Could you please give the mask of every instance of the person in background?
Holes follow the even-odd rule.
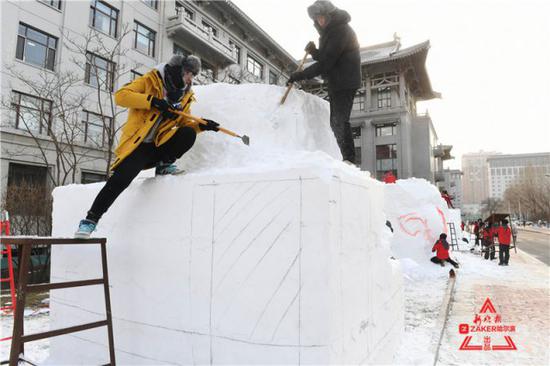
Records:
[[[302,71],[292,72],[287,84],[308,79],[312,79],[320,75],[328,82],[328,91],[330,106],[330,124],[345,162],[355,164],[355,147],[349,120],[356,92],[361,86],[361,69],[360,46],[355,33],[349,24],[351,17],[348,12],[337,8],[329,1],[317,0],[307,10],[309,16],[314,22],[314,26],[320,35],[318,49],[311,40],[306,46],[305,51],[310,54],[315,62]]]
[[[395,183],[396,182],[396,178],[394,174],[393,174],[391,170],[390,170],[386,172],[383,177],[383,181],[387,184]]]
[[[516,222],[512,222],[511,229],[512,233],[512,237],[514,248],[516,245],[516,243],[518,231],[518,224],[517,226]]]
[[[444,267],[444,262],[448,262],[452,264],[455,268],[459,268],[459,264],[451,259],[449,255],[449,244],[446,240],[447,236],[445,233],[441,233],[439,240],[437,240],[432,249],[432,252],[436,252],[436,256],[435,256],[430,259],[434,264],[439,264]]]
[[[503,265],[508,266],[510,256],[509,252],[512,233],[511,229],[508,225],[508,221],[503,219],[501,227],[499,227],[497,232],[499,244],[499,265]]]
[[[475,237],[475,244],[476,246],[480,244],[481,234],[483,226],[483,224],[481,218],[478,219],[478,220],[474,222],[473,230]]]
[[[491,225],[492,224],[488,222],[482,230],[482,237],[485,254],[484,258],[487,260],[490,258],[490,260],[494,260],[496,256],[494,241],[494,231]]]
[[[454,209],[454,207],[452,203],[452,198],[448,193],[446,190],[442,190],[441,193],[442,198],[445,200],[448,206],[448,208]]]

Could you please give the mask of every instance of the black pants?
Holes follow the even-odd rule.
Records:
[[[185,127],[179,129],[168,141],[157,148],[153,143],[142,143],[127,157],[122,161],[108,180],[102,190],[99,192],[87,214],[87,219],[97,222],[110,207],[121,193],[126,189],[141,170],[152,168],[159,162],[171,163],[175,161],[179,158],[193,146],[196,138],[196,133],[191,127]]]
[[[485,252],[484,258],[487,260],[490,258],[491,260],[495,259],[496,255],[495,246],[493,243],[484,240]]]
[[[510,246],[508,245],[499,244],[499,263],[502,264],[508,264],[509,262],[510,255],[509,252]]]
[[[433,263],[437,264],[441,264],[441,263],[445,262],[445,261],[450,263],[456,268],[458,267],[458,263],[454,261],[450,258],[444,259],[440,259],[435,256],[430,259]]]
[[[329,91],[330,109],[330,124],[337,141],[338,145],[343,156],[343,159],[355,163],[355,149],[349,120],[356,91],[355,89],[347,90]]]

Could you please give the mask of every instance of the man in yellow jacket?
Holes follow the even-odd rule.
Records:
[[[155,167],[156,176],[176,173],[174,162],[193,146],[197,134],[205,130],[218,131],[219,124],[211,120],[206,120],[207,125],[185,120],[172,110],[176,109],[188,113],[194,97],[191,89],[193,78],[200,72],[201,64],[200,59],[195,56],[174,55],[168,63],[160,64],[148,73],[119,89],[115,94],[115,104],[129,109],[127,121],[123,127],[120,142],[115,151],[116,158],[111,168],[113,173],[95,199],[85,219],[80,221],[78,230],[75,234],[75,238],[88,238],[95,229],[99,220],[117,198],[129,185],[141,170]]]

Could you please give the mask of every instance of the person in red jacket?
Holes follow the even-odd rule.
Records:
[[[452,264],[455,268],[459,267],[458,263],[452,260],[449,256],[449,251],[448,253],[449,245],[446,240],[447,236],[444,232],[440,236],[439,240],[437,240],[432,249],[432,252],[436,252],[436,256],[435,256],[430,259],[434,264],[439,264],[444,267],[444,262],[448,262]]]
[[[383,181],[387,184],[394,183],[396,182],[396,178],[394,174],[393,174],[391,170],[385,173],[383,177]]]
[[[501,227],[500,225],[497,232],[499,244],[499,265],[508,265],[509,260],[510,256],[509,252],[511,240],[512,233],[511,229],[508,225],[508,221],[503,219]]]
[[[442,190],[441,193],[442,198],[445,200],[448,206],[448,208],[453,209],[454,209],[454,207],[452,202],[452,198],[448,193],[446,190]]]
[[[490,258],[492,261],[496,257],[494,241],[494,229],[492,228],[490,223],[487,223],[485,227],[482,230],[482,241],[484,248],[485,256],[483,257],[487,260]]]

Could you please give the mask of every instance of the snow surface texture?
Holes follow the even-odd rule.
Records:
[[[384,224],[384,185],[342,162],[329,126],[327,103],[310,95],[294,91],[272,121],[264,110],[276,105],[284,89],[262,85],[230,86],[215,85],[197,88],[199,103],[193,113],[226,122],[228,127],[251,137],[251,148],[244,146],[239,140],[218,134],[200,134],[197,145],[181,163],[189,174],[136,180],[118,199],[101,221],[96,236],[108,238],[108,257],[117,364],[347,364],[391,362],[403,328],[402,275],[397,261],[390,259],[390,235]],[[101,286],[51,291],[51,329],[100,320],[106,317]],[[51,364],[103,364],[107,362],[106,331],[102,328],[51,339]],[[61,186],[54,191],[53,236],[71,236],[80,217],[84,215],[103,184]],[[52,255],[52,281],[101,277],[99,249],[92,246],[55,246]]]
[[[421,265],[426,262],[433,256],[431,249],[441,233],[446,233],[450,242],[449,229],[447,223],[451,216],[456,216],[450,213],[446,203],[435,186],[423,179],[412,178],[405,180],[398,180],[393,184],[386,184],[384,189],[385,205],[384,211],[394,230],[394,234],[391,240],[391,250],[398,259],[407,258],[412,259]],[[462,237],[460,226],[455,224],[458,239]],[[452,210],[457,212],[460,218],[459,210]]]

